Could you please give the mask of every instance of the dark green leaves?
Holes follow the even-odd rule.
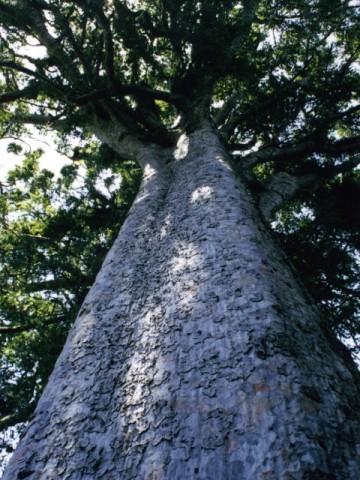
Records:
[[[292,205],[278,214],[275,228],[279,233],[285,249],[292,260],[301,278],[322,310],[326,323],[342,337],[352,340],[354,351],[358,356],[360,349],[359,339],[360,333],[359,317],[360,311],[359,280],[360,268],[358,252],[360,248],[360,238],[359,229],[360,221],[358,205],[360,204],[360,180],[358,171],[344,176],[340,175],[334,180],[328,182],[318,191],[307,204]]]

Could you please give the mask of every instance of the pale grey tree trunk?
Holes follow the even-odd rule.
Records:
[[[245,188],[234,174],[218,137],[210,130],[203,129],[181,138],[172,161],[168,153],[157,156],[154,147],[137,153],[144,168],[144,180],[136,201],[86,300],[28,429],[2,479],[91,480],[192,480],[291,480],[317,479],[360,480],[359,396],[357,371],[340,345],[322,328],[316,311],[268,232],[260,220]]]

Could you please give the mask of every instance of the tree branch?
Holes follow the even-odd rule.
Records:
[[[111,97],[114,97],[122,95],[136,95],[137,97],[141,97],[145,99],[157,100],[161,100],[167,103],[178,105],[181,103],[181,97],[177,95],[161,90],[154,89],[141,85],[124,85],[117,81],[113,88],[106,88],[97,90],[79,97],[73,97],[72,102],[80,106],[85,105],[91,102]]]
[[[214,118],[216,125],[220,127],[222,125],[223,125],[229,116],[232,110],[235,108],[239,98],[238,94],[233,93],[228,99],[227,99],[217,113]]]
[[[281,99],[292,96],[294,97],[297,94],[299,87],[305,86],[309,81],[309,77],[305,77],[300,80],[295,80],[302,72],[296,72],[296,74],[284,85],[276,91],[254,108],[250,108],[242,113],[236,114],[229,118],[227,122],[222,126],[221,131],[226,138],[230,138],[238,126],[243,122],[249,119],[259,113],[263,114],[264,112],[269,111],[278,104]]]
[[[86,30],[86,25],[88,17],[82,13],[81,18],[82,23],[83,21],[83,26],[81,36],[81,40],[79,44],[75,37],[70,25],[69,19],[76,7],[73,7],[71,14],[64,16],[58,11],[56,12],[59,18],[60,23],[63,28],[62,38],[66,37],[80,61],[83,66],[84,71],[89,79],[94,79],[94,69],[91,68],[91,66],[86,57],[86,50],[83,45],[84,37]]]
[[[46,23],[42,11],[29,0],[22,0],[22,2],[28,10],[28,22],[31,26],[34,34],[38,37],[39,41],[45,46],[50,55],[57,59],[57,64],[64,77],[76,84],[82,76],[79,70],[75,66],[73,62],[64,51],[60,43],[60,39],[52,36],[46,26]]]
[[[260,0],[243,0],[242,2],[243,8],[241,21],[239,22],[239,26],[237,29],[237,34],[233,41],[230,49],[236,54],[237,49],[242,46],[242,43],[249,33],[252,25],[256,17],[256,12],[257,8],[260,3]]]
[[[68,126],[68,121],[63,118],[63,114],[56,116],[49,115],[27,114],[20,114],[16,113],[11,116],[11,120],[12,120],[21,124],[29,124],[41,126],[50,126],[56,130],[61,130]]]
[[[228,146],[229,150],[232,151],[244,151],[249,150],[256,145],[256,138],[253,138],[253,139],[245,143],[233,143],[229,145]]]
[[[259,164],[271,161],[280,162],[288,159],[295,160],[301,159],[308,155],[316,153],[321,154],[328,154],[335,157],[344,154],[352,153],[360,151],[360,137],[355,137],[347,139],[342,139],[331,143],[328,141],[316,141],[316,134],[304,141],[294,145],[275,148],[266,148],[249,154],[241,158],[241,167],[248,170]]]
[[[277,211],[297,195],[300,191],[311,190],[317,186],[317,183],[322,184],[324,180],[317,175],[307,175],[299,177],[292,176],[285,172],[280,172],[273,175],[264,193],[260,196],[259,203],[259,208],[265,220],[269,221],[274,213]]]
[[[266,112],[270,112],[273,107],[277,105],[280,100],[292,96],[296,102],[296,97],[299,93],[302,87],[307,87],[312,79],[310,75],[303,76],[307,70],[307,65],[305,64],[287,82],[273,93],[264,101],[254,108],[232,116],[222,127],[221,130],[225,138],[230,138],[238,126],[243,122],[253,117],[258,113],[262,115]],[[324,125],[328,129],[338,120],[352,115],[360,110],[360,105],[356,105],[343,112],[339,112],[333,115],[329,114],[324,121],[320,118],[319,127],[324,129]],[[343,78],[350,69],[351,65],[355,63],[357,57],[354,55],[340,67],[340,78],[334,76],[334,86],[340,86]],[[329,36],[330,32],[328,32],[325,37]],[[299,76],[304,78],[298,80]],[[319,47],[322,44],[318,43]]]
[[[103,9],[103,1],[94,2],[90,2],[82,0],[77,0],[74,2],[82,8],[84,12],[89,13],[92,11],[93,14],[97,20],[103,31],[104,45],[105,48],[104,53],[104,65],[107,77],[108,83],[111,87],[115,85],[116,81],[115,71],[114,66],[114,53],[113,36],[111,28],[111,24],[105,13]]]
[[[316,153],[326,153],[334,156],[338,156],[342,154],[354,153],[360,151],[360,137],[353,137],[351,138],[341,139],[337,141],[332,143],[326,141],[323,146],[316,150]]]
[[[41,85],[48,85],[48,90],[50,86],[54,90],[62,97],[64,96],[63,86],[58,85],[58,84],[49,78],[45,75],[37,71],[32,70],[14,61],[0,61],[0,67],[8,68],[8,69],[17,71],[21,73],[25,73],[25,74],[38,80],[38,91],[41,89]],[[31,88],[35,85],[34,80],[30,80],[32,83],[32,87],[28,87]],[[34,97],[26,97],[26,96],[22,98],[36,98]],[[27,87],[22,90],[24,91]],[[34,63],[36,62],[34,59]]]
[[[15,326],[0,326],[0,335],[4,334],[8,335],[9,334],[13,335],[32,330],[38,329],[42,327],[61,322],[65,319],[65,318],[64,314],[60,316],[54,317],[50,319],[44,320],[40,323],[23,325]]]
[[[360,154],[354,156],[351,160],[342,164],[331,167],[327,167],[319,168],[317,173],[307,175],[297,176],[290,175],[285,172],[280,172],[272,176],[266,187],[266,191],[260,196],[259,203],[259,207],[265,219],[269,221],[274,213],[291,200],[295,198],[301,193],[308,191],[313,192],[317,190],[329,179],[337,175],[351,170],[360,164]]]
[[[27,74],[28,76],[36,78],[40,80],[48,82],[49,81],[47,77],[43,75],[36,71],[34,71],[21,65],[14,61],[0,61],[0,67],[3,67],[18,71],[19,72]]]
[[[1,430],[5,430],[7,428],[23,422],[27,421],[35,409],[37,402],[35,401],[31,401],[28,406],[21,410],[14,413],[1,418],[0,419],[0,428]]]
[[[116,81],[114,66],[114,51],[113,38],[112,34],[110,21],[109,21],[99,3],[98,6],[96,16],[102,28],[103,28],[104,36],[105,56],[104,61],[105,69],[107,74],[108,84],[115,87]]]
[[[3,103],[8,103],[21,99],[36,99],[39,93],[39,87],[40,87],[38,83],[33,82],[28,86],[20,90],[11,91],[1,94],[0,95],[0,104]]]
[[[262,149],[239,158],[241,169],[249,170],[259,164],[271,161],[278,161],[285,160],[289,158],[295,159],[302,158],[316,149],[316,142],[312,140],[308,140],[298,144],[276,148],[272,147]]]
[[[359,164],[360,166],[360,155],[355,155],[348,161],[336,166],[332,167],[332,171],[334,175],[335,174],[345,173],[356,168]],[[330,175],[330,168],[328,168],[329,173]]]

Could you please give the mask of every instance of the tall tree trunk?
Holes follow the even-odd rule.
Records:
[[[245,188],[233,172],[221,143],[212,131],[203,129],[181,138],[171,162],[163,156],[156,158],[150,149],[141,190],[114,246],[108,255],[93,287],[86,300],[27,431],[2,479],[160,480],[201,479],[205,480],[316,479],[356,480],[360,478],[359,396],[357,370],[338,342],[326,333],[314,308],[269,233],[260,220]]]

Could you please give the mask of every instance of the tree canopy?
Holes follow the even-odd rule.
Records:
[[[322,309],[329,324],[339,335],[355,339],[360,334],[358,288],[359,211],[360,187],[358,165],[360,161],[359,104],[359,3],[352,0],[254,0],[232,1],[223,0],[93,1],[0,0],[0,138],[15,138],[9,149],[19,152],[18,140],[32,124],[42,132],[56,131],[62,147],[73,157],[73,164],[64,168],[58,180],[37,165],[40,152],[26,153],[23,166],[15,169],[1,185],[0,212],[2,219],[0,258],[0,333],[2,338],[1,367],[0,426],[5,427],[25,420],[39,396],[77,310],[125,216],[139,183],[140,173],[125,145],[129,138],[171,149],[182,131],[193,131],[207,118],[227,146],[237,170],[246,181],[264,218],[271,223],[303,280]],[[116,155],[110,148],[114,122],[119,146]],[[115,175],[122,175],[121,189],[111,188]],[[100,145],[92,135],[97,134],[106,144]],[[79,184],[80,165],[84,179]],[[70,147],[75,137],[78,147]]]

